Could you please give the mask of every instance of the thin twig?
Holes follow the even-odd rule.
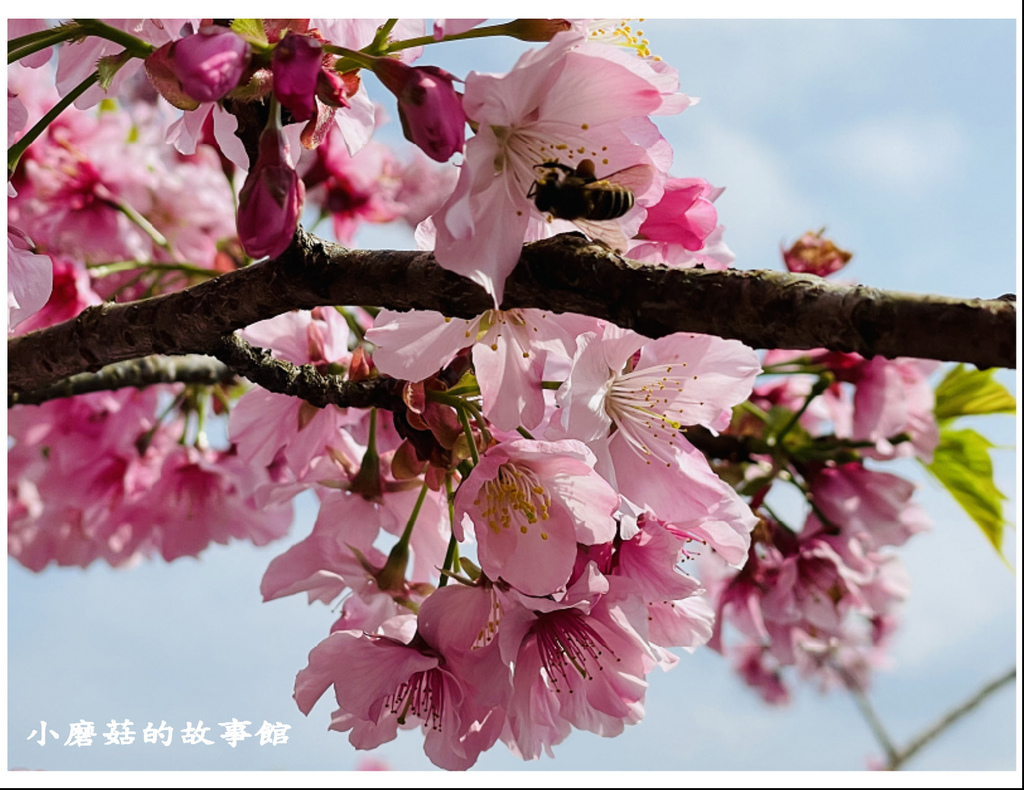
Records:
[[[1016,678],[1016,666],[986,684],[965,701],[951,710],[935,723],[921,733],[902,749],[893,754],[889,754],[888,770],[898,770],[921,749],[1000,688]]]

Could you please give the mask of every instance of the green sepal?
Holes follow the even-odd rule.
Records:
[[[266,35],[262,19],[233,19],[231,25],[231,30],[245,40],[251,45],[256,48],[263,49],[269,47],[269,41]]]
[[[97,62],[98,83],[103,90],[107,91],[115,76],[122,66],[134,57],[126,49],[119,54],[102,57]]]

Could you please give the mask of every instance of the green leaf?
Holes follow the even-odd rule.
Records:
[[[231,30],[256,48],[264,48],[269,46],[269,42],[266,35],[262,19],[234,19],[231,24]]]
[[[971,369],[959,363],[955,368],[951,369],[936,389],[934,413],[937,421],[941,423],[962,415],[973,415],[997,413],[1016,413],[1016,404],[1013,395],[1004,387],[993,379],[994,369],[983,370]]]
[[[1006,498],[994,484],[992,466],[989,451],[994,445],[973,429],[953,430],[943,428],[940,433],[940,441],[933,455],[933,461],[925,466],[960,504],[985,535],[1005,561],[1001,548],[1004,527],[1007,523],[1003,517],[1002,503]]]

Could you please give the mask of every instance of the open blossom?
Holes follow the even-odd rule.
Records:
[[[331,729],[350,733],[349,740],[356,749],[371,749],[396,737],[398,728],[420,723],[425,733],[425,752],[433,763],[445,769],[462,770],[474,765],[479,753],[494,744],[500,731],[489,721],[494,712],[479,706],[463,684],[446,665],[441,655],[419,635],[410,635],[389,625],[402,618],[385,623],[385,634],[373,635],[353,630],[336,631],[309,653],[309,665],[297,674],[294,695],[300,710],[307,715],[317,700],[333,685],[338,708],[332,719]]]
[[[483,413],[502,430],[513,430],[520,425],[532,430],[544,417],[544,399],[541,385],[545,361],[551,351],[568,357],[575,348],[574,336],[593,325],[592,319],[570,315],[557,315],[534,309],[505,310],[491,310],[475,319],[453,319],[431,311],[413,311],[405,313],[384,310],[376,317],[373,328],[367,332],[366,339],[378,346],[374,353],[374,361],[382,372],[397,378],[419,381],[431,376],[451,361],[462,348],[472,347],[473,363],[483,400]]]
[[[543,596],[559,590],[568,582],[576,559],[576,543],[591,544],[609,542],[616,534],[616,525],[612,515],[618,507],[618,495],[593,469],[594,457],[583,444],[569,440],[550,442],[515,440],[491,447],[459,488],[455,498],[455,533],[458,540],[463,540],[466,521],[474,525],[482,570],[493,580],[502,579],[528,595]]]
[[[466,143],[465,159],[454,194],[434,217],[437,229],[436,258],[440,264],[481,284],[501,304],[505,279],[518,261],[523,240],[542,237],[549,232],[547,221],[527,196],[538,175],[537,165],[557,160],[569,166],[588,158],[594,161],[601,175],[643,163],[664,173],[670,163],[670,151],[647,114],[680,110],[684,107],[653,70],[612,47],[587,44],[579,33],[566,32],[557,35],[545,49],[525,54],[510,73],[503,76],[469,73],[462,105],[469,119],[478,124],[477,134]],[[642,209],[636,208],[622,219],[608,223],[619,237],[633,236],[642,218]],[[636,195],[639,204],[659,199],[661,180],[654,178],[648,194]]]
[[[685,524],[689,536],[707,540],[730,564],[743,564],[751,530],[756,520],[736,493],[712,471],[703,455],[684,437],[685,426],[702,425],[719,431],[728,426],[732,407],[749,396],[754,378],[760,369],[755,352],[739,343],[709,336],[679,333],[653,341],[609,325],[600,337],[589,333],[580,338],[572,369],[557,397],[561,407],[557,431],[588,443],[598,457],[597,469],[625,498],[672,524]]]

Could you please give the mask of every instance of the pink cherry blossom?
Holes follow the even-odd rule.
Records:
[[[249,172],[239,195],[237,222],[239,237],[247,253],[254,258],[275,257],[283,253],[290,244],[302,212],[305,196],[305,188],[293,167],[287,144],[279,129],[268,126],[260,136],[259,157]]]
[[[867,454],[880,458],[900,457],[915,454],[928,463],[939,440],[938,428],[934,416],[934,394],[927,378],[940,366],[936,361],[901,358],[892,360],[876,357],[865,362],[859,371],[854,399],[853,439],[869,439],[877,444],[875,450],[867,450]],[[911,442],[894,446],[888,440],[904,431],[911,436]]]
[[[724,191],[713,187],[707,181],[697,178],[670,179],[665,182],[664,193],[661,200],[648,208],[647,216],[640,228],[639,236],[647,240],[677,243],[690,251],[700,250],[717,224],[717,213],[712,202]]]
[[[379,58],[374,61],[373,71],[397,98],[404,135],[435,161],[446,162],[453,154],[463,150],[466,120],[459,96],[453,86],[454,76],[436,67],[409,67],[399,61],[388,58]]]
[[[8,19],[8,41],[27,35],[45,30],[49,27],[45,19]],[[16,63],[26,67],[36,69],[47,64],[53,55],[53,48],[49,47],[20,59]]]
[[[76,317],[85,307],[101,303],[102,299],[92,289],[88,272],[85,268],[67,260],[59,258],[53,261],[53,287],[47,302],[39,311],[18,325],[16,333],[20,334],[49,326]]]
[[[172,45],[171,67],[185,92],[198,102],[213,102],[221,99],[237,86],[250,58],[250,48],[247,42],[228,28],[210,25],[202,28],[194,35],[181,38]]]
[[[541,385],[546,357],[552,352],[567,356],[575,349],[574,335],[593,326],[592,319],[569,315],[557,315],[532,308],[507,311],[491,310],[475,319],[452,319],[430,311],[397,312],[384,310],[375,319],[374,328],[367,332],[366,339],[375,344],[374,360],[381,372],[395,377],[416,381],[428,378],[450,362],[461,349],[472,346],[475,371],[482,395],[484,414],[502,430],[513,430],[520,425],[532,430],[544,417],[544,397]]]
[[[323,54],[322,44],[314,38],[289,31],[274,48],[272,59],[272,70],[274,78],[274,94],[284,107],[288,109],[296,121],[306,121],[313,117],[315,110],[315,95]]]
[[[755,518],[736,493],[713,473],[704,457],[684,438],[685,425],[703,425],[720,431],[728,425],[732,406],[744,400],[750,393],[754,378],[760,369],[755,353],[736,341],[681,333],[650,342],[631,332],[608,326],[601,337],[591,334],[581,336],[571,372],[558,393],[560,429],[565,434],[588,442],[598,457],[597,470],[616,486],[622,496],[666,521],[685,525],[691,536],[704,538],[732,564],[742,564]]]
[[[487,19],[435,19],[433,26],[433,36],[436,41],[441,41],[445,36],[454,35],[465,32],[472,29]]]
[[[556,160],[569,164],[591,157],[602,174],[639,164],[654,165],[664,172],[671,156],[654,125],[645,117],[674,102],[670,94],[663,95],[664,83],[650,67],[620,59],[614,48],[587,44],[578,33],[566,32],[556,36],[546,48],[523,55],[512,71],[503,76],[469,73],[463,103],[468,118],[479,125],[477,134],[467,142],[464,163],[455,193],[434,217],[437,230],[436,257],[440,264],[481,284],[500,305],[505,279],[517,262],[524,239],[548,235],[547,223],[527,196],[539,173],[535,166]],[[608,224],[619,239],[633,236],[643,216],[639,207],[622,219]],[[660,198],[660,181],[654,178],[649,192],[636,196],[640,204]]]
[[[90,36],[79,42],[59,47],[56,85],[62,97],[68,93],[95,70],[97,62],[100,58],[119,54],[124,48],[118,43],[96,36]],[[197,19],[102,19],[103,22],[158,47],[177,39],[187,23],[193,30],[199,27]],[[132,57],[117,71],[107,91],[98,85],[91,86],[73,103],[80,111],[90,108],[108,96],[116,96],[133,75],[143,66],[143,61]]]
[[[642,717],[647,684],[644,678],[653,661],[648,646],[632,627],[622,608],[638,604],[637,600],[609,593],[609,581],[591,564],[587,572],[576,581],[560,602],[538,600],[507,610],[497,635],[504,660],[514,666],[513,692],[507,708],[509,721],[505,737],[525,759],[536,759],[541,751],[561,741],[569,733],[569,725],[607,737],[619,735],[627,724],[636,724]]]
[[[305,152],[298,165],[309,199],[321,205],[323,211],[331,215],[335,234],[339,242],[348,245],[354,243],[355,234],[363,222],[387,223],[403,215],[406,207],[395,197],[401,185],[400,166],[389,148],[372,140],[361,148],[355,156],[349,154],[339,131],[333,126],[323,141],[313,152]]]
[[[21,323],[43,308],[50,296],[53,282],[53,264],[49,256],[33,253],[29,239],[25,234],[9,226],[8,233],[8,264],[7,279],[8,301],[8,331],[9,335]]]
[[[826,518],[846,535],[856,537],[867,547],[873,549],[886,545],[899,546],[904,544],[909,537],[928,528],[930,522],[921,507],[911,501],[916,486],[911,482],[889,473],[868,469],[860,463],[849,463],[841,466],[824,468],[812,479],[811,490],[815,503]]]
[[[473,524],[482,568],[492,580],[502,579],[528,595],[543,596],[559,590],[568,581],[576,559],[576,543],[591,544],[611,541],[617,529],[612,515],[618,507],[617,493],[593,470],[594,456],[583,444],[570,440],[551,442],[514,440],[491,447],[460,486],[455,498],[455,536],[462,541],[466,524]]]
[[[425,733],[424,750],[434,764],[450,770],[463,770],[473,765],[481,751],[493,744],[498,734],[495,727],[480,727],[489,718],[490,712],[476,705],[458,678],[446,667],[439,653],[418,636],[406,643],[395,637],[345,630],[332,633],[309,653],[309,665],[298,673],[295,686],[295,698],[300,710],[307,715],[316,701],[333,685],[339,709],[333,716],[331,729],[349,733],[350,743],[358,749],[371,749],[396,737],[398,727],[412,725],[417,719]],[[490,729],[490,737],[480,737]]]

